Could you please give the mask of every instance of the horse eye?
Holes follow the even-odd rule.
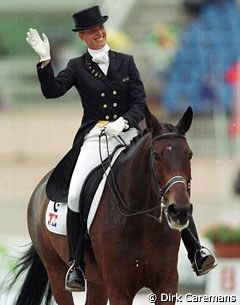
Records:
[[[159,162],[160,158],[158,153],[154,152],[153,155],[153,160],[157,162]]]

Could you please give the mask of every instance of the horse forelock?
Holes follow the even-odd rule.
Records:
[[[159,135],[167,132],[169,133],[170,132],[177,132],[178,130],[179,129],[175,126],[169,123],[159,123]]]

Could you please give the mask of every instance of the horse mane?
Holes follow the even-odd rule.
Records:
[[[159,128],[160,126],[161,133],[172,132],[176,132],[177,130],[176,126],[173,125],[169,123],[159,123]]]
[[[138,144],[138,142],[148,134],[150,135],[152,133],[146,128],[143,130],[136,136],[131,140],[129,145],[127,146],[126,151],[127,151],[137,144]],[[164,133],[171,132],[176,132],[177,130],[176,126],[173,125],[169,123],[159,123],[159,131],[158,133],[159,135]]]
[[[139,143],[140,140],[146,136],[144,135],[150,134],[149,130],[147,128],[138,133],[138,135],[133,138],[127,146],[125,150],[125,152],[127,152]]]

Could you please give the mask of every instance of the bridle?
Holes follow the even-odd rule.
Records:
[[[190,182],[187,183],[185,179],[181,176],[175,176],[169,179],[166,184],[162,187],[159,185],[153,163],[153,157],[152,146],[154,142],[164,139],[169,138],[181,138],[186,139],[184,135],[179,133],[172,132],[166,133],[157,136],[152,139],[152,144],[150,148],[150,155],[151,171],[153,179],[154,186],[151,187],[156,194],[158,203],[153,207],[149,209],[143,210],[139,210],[131,208],[126,204],[119,191],[114,177],[113,171],[109,162],[108,166],[110,166],[110,170],[109,175],[111,175],[111,182],[109,176],[107,176],[107,182],[115,198],[116,203],[119,211],[123,216],[128,217],[136,216],[141,215],[147,216],[161,223],[163,216],[163,212],[166,208],[165,200],[164,197],[171,187],[177,183],[182,183],[187,187],[187,191],[190,192]],[[99,136],[99,150],[101,161],[105,175],[107,175],[106,170],[103,165],[103,161],[101,155],[101,137],[104,136],[106,140],[108,153],[108,157],[110,156],[109,152],[108,147],[107,135],[103,132]],[[149,213],[154,211],[160,208],[160,216],[156,217]],[[124,208],[125,212],[121,209]]]
[[[154,184],[154,186],[152,186],[153,191],[157,192],[156,193],[157,199],[160,204],[160,211],[159,222],[162,222],[162,217],[164,209],[165,211],[166,206],[164,197],[165,195],[169,190],[172,186],[178,183],[182,183],[187,189],[188,194],[190,194],[190,182],[187,182],[183,177],[178,175],[176,176],[171,177],[163,187],[160,186],[158,181],[153,162],[153,155],[152,146],[150,149],[150,160],[151,166],[150,166]],[[168,138],[182,138],[186,140],[185,136],[182,134],[175,132],[169,132],[171,133],[166,133],[157,136],[152,139],[152,145],[157,141]],[[152,215],[151,215],[149,216],[156,217]]]

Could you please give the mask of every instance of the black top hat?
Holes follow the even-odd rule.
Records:
[[[75,32],[76,32],[94,28],[102,24],[108,20],[108,16],[102,16],[100,11],[99,6],[94,6],[87,9],[79,11],[79,12],[72,14],[75,24],[75,28],[71,30]]]

